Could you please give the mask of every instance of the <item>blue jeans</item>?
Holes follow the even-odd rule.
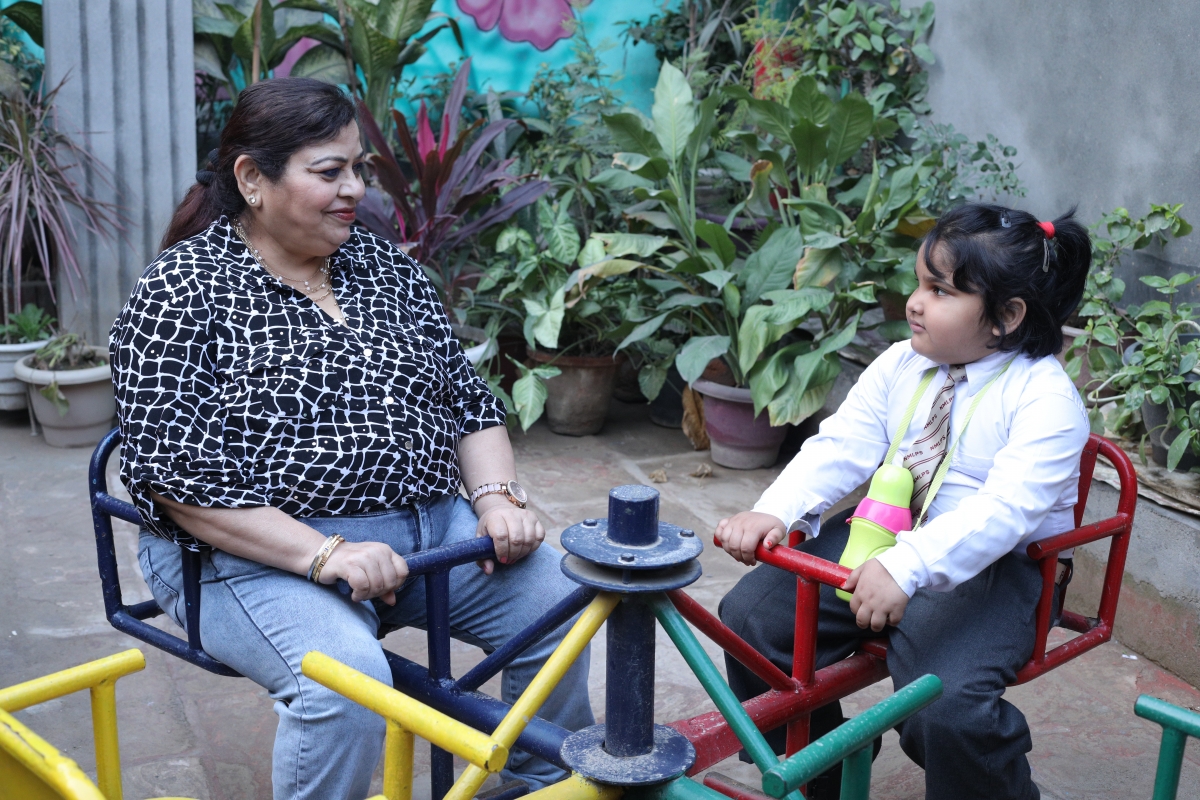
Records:
[[[269,690],[279,719],[273,754],[273,785],[275,798],[364,798],[382,750],[385,723],[380,717],[303,676],[300,665],[305,654],[316,649],[390,686],[392,677],[376,634],[381,622],[393,625],[424,627],[426,612],[423,580],[411,580],[400,590],[395,608],[350,600],[331,586],[313,584],[304,577],[214,550],[201,559],[201,639],[206,652]],[[490,577],[471,564],[450,570],[450,625],[454,637],[492,651],[538,618],[577,587],[559,569],[560,554],[543,546],[513,565],[498,565]],[[306,518],[302,521],[327,535],[338,533],[350,541],[382,541],[402,555],[475,538],[477,519],[467,501],[455,494],[398,510],[357,516]],[[176,545],[142,530],[138,555],[144,576],[159,606],[182,627],[185,617],[180,553]],[[584,651],[538,713],[547,720],[572,731],[594,724],[587,688],[590,652]],[[571,626],[567,623],[512,661],[502,674],[502,700],[515,701]],[[566,777],[562,769],[514,748],[503,777],[522,779],[535,790]]]

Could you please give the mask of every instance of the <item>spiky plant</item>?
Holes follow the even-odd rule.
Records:
[[[52,276],[53,258],[60,258],[72,294],[83,277],[76,255],[75,238],[86,230],[107,239],[122,230],[121,218],[115,206],[88,196],[76,181],[85,169],[102,182],[108,183],[107,169],[87,151],[51,126],[51,110],[61,83],[48,92],[33,91],[27,94],[10,84],[0,91],[0,298],[4,325],[21,306],[21,281],[26,253],[31,251],[50,288],[51,298],[55,298]]]

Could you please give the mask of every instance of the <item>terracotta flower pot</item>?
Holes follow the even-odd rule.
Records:
[[[27,408],[27,393],[25,384],[16,378],[14,372],[15,365],[19,360],[41,348],[47,341],[43,340],[37,342],[13,344],[0,344],[0,411],[15,411]]]
[[[787,431],[786,426],[772,427],[766,409],[755,418],[750,389],[726,386],[701,379],[692,384],[692,389],[704,396],[704,420],[711,444],[712,460],[719,465],[736,469],[752,469],[772,466],[777,461],[779,450]]]
[[[563,356],[531,350],[528,356],[537,363],[551,365],[560,369],[562,374],[547,380],[548,395],[545,407],[545,416],[551,431],[561,435],[580,436],[596,434],[602,429],[611,403],[619,361],[624,356],[611,357]]]
[[[77,370],[37,370],[28,365],[31,355],[17,362],[14,368],[15,376],[30,387],[31,410],[42,429],[46,444],[57,447],[91,446],[98,443],[113,426],[116,405],[109,364]],[[41,395],[40,390],[56,381],[69,406],[66,415],[61,415],[55,405]],[[106,348],[92,347],[93,351],[107,357]]]

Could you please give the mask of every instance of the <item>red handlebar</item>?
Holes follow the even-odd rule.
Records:
[[[842,589],[852,570],[838,564],[801,552],[785,546],[777,545],[772,549],[768,549],[760,543],[755,552],[755,556],[759,561],[791,572],[799,576],[841,589]],[[722,547],[720,540],[714,535],[714,546]]]

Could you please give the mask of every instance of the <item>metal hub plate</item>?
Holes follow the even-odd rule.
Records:
[[[683,774],[695,762],[696,754],[692,743],[676,730],[662,725],[654,725],[654,746],[650,753],[640,756],[620,757],[609,754],[604,748],[605,725],[600,724],[575,732],[565,739],[561,752],[562,759],[571,769],[597,782],[621,786],[638,786],[662,783]]]

